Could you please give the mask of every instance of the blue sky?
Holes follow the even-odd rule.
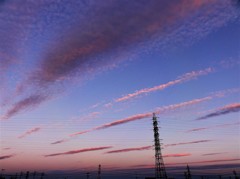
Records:
[[[0,75],[1,95],[0,102],[1,108],[0,165],[10,172],[24,170],[35,170],[48,171],[57,170],[66,171],[74,169],[80,170],[84,168],[94,169],[100,163],[107,168],[122,169],[143,165],[148,168],[153,166],[154,160],[152,122],[152,113],[155,112],[159,118],[161,127],[160,132],[164,147],[163,154],[166,166],[177,166],[192,163],[192,165],[227,164],[233,165],[240,161],[239,150],[239,72],[240,44],[239,8],[235,1],[189,1],[185,0],[175,1],[114,1],[25,1],[16,1],[0,1],[0,41]],[[63,161],[65,166],[59,166]]]

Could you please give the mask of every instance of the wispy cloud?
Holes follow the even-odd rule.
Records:
[[[140,55],[153,47],[161,50],[167,43],[184,42],[189,39],[190,43],[199,39],[236,17],[236,13],[229,2],[207,1],[191,0],[193,1],[180,0],[175,2],[169,1],[154,1],[148,2],[132,1],[130,4],[127,0],[106,2],[92,2],[74,1],[68,2],[68,6],[65,9],[65,3],[59,1],[55,3],[56,8],[52,9],[47,0],[42,0],[29,3],[20,3],[16,1],[6,2],[1,10],[3,31],[0,35],[2,54],[4,54],[4,58],[0,58],[0,64],[8,62],[9,56],[17,57],[21,62],[17,65],[14,65],[15,68],[21,66],[16,74],[22,77],[17,77],[17,83],[21,92],[17,98],[12,98],[10,104],[16,104],[6,111],[5,118],[9,118],[23,111],[37,106],[30,103],[25,104],[22,108],[17,104],[23,102],[37,95],[36,91],[40,91],[41,94],[47,94],[56,95],[59,89],[58,86],[64,84],[73,82],[76,76],[80,79],[85,79],[106,70],[112,69],[125,60],[132,58],[133,54]],[[42,98],[41,103],[45,102],[48,98]],[[38,13],[41,8],[46,10]],[[194,31],[188,30],[194,26]],[[33,56],[36,60],[32,63]],[[21,9],[15,8],[21,5]],[[13,96],[9,92],[8,96]],[[18,98],[19,102],[14,101]],[[11,14],[11,20],[8,18]],[[80,23],[84,25],[79,26]]]
[[[230,88],[232,89],[228,89],[214,92],[209,95],[211,95],[217,97],[223,97],[230,94],[239,93],[240,92],[240,88]]]
[[[195,164],[210,163],[216,163],[221,162],[219,163],[226,162],[233,162],[240,161],[240,158],[232,158],[234,159],[229,158],[231,159],[226,159],[212,160],[197,161],[195,162],[189,162],[181,163],[183,162],[179,163],[169,163],[166,165],[174,165],[181,164],[179,165],[183,164],[186,165],[187,163],[190,164]]]
[[[178,143],[168,144],[164,145],[164,147],[170,147],[182,145],[186,145],[195,144],[209,142],[214,141],[212,140],[197,140],[197,141],[183,142]]]
[[[221,60],[220,62],[220,66],[223,68],[229,68],[240,65],[240,63],[239,59],[235,60],[234,60],[230,58],[230,59],[225,60]]]
[[[163,157],[182,157],[191,156],[191,154],[189,153],[179,153],[175,154],[171,154],[163,155]]]
[[[33,133],[39,132],[41,129],[40,127],[36,127],[34,128],[29,130],[24,133],[18,137],[20,139],[32,134]]]
[[[154,113],[159,114],[169,111],[173,111],[180,108],[194,105],[200,103],[214,99],[213,98],[213,96],[206,96],[208,97],[200,98],[196,99],[180,103],[167,106],[165,106],[157,108],[156,112]]]
[[[139,114],[135,115],[119,120],[109,123],[93,128],[88,130],[82,131],[75,133],[74,133],[69,136],[74,136],[84,134],[92,131],[99,130],[115,126],[119,125],[133,121],[141,119],[148,117],[151,117],[152,115],[152,113],[146,113],[144,114]]]
[[[226,154],[228,152],[221,152],[217,153],[210,153],[202,154],[202,156],[210,156],[215,155]]]
[[[87,148],[78,150],[74,150],[61,153],[56,153],[52,154],[44,155],[46,157],[50,157],[64,155],[69,155],[81,153],[86,152],[88,152],[95,151],[108,149],[113,147],[111,146],[105,146],[103,147]]]
[[[218,109],[214,112],[198,118],[195,120],[202,120],[210,118],[219,116],[224,115],[230,113],[232,113],[240,111],[240,103],[233,103],[235,104],[230,104]]]
[[[74,133],[70,135],[71,137],[74,136],[84,134],[92,131],[104,129],[119,125],[127,123],[138,120],[153,116],[152,115],[153,113],[154,112],[150,112],[146,113],[138,114],[132,116],[115,121],[110,123],[104,124],[94,128],[88,130],[82,131],[75,133]],[[181,103],[171,105],[167,106],[165,106],[158,108],[154,111],[157,114],[163,113],[165,112],[175,110],[184,107],[189,106],[200,103],[205,101],[210,100],[213,98],[209,96],[209,97],[202,98],[196,99],[189,101]]]
[[[88,133],[95,130],[95,128],[93,129],[91,129],[78,132],[71,134],[68,136],[73,137],[79,135],[81,135],[87,133]]]
[[[138,90],[133,93],[128,94],[116,99],[115,102],[120,102],[129,100],[133,98],[135,98],[141,95],[146,94],[157,91],[163,90],[169,87],[174,85],[183,83],[187,81],[194,80],[192,79],[197,79],[197,77],[204,75],[206,75],[214,71],[213,68],[208,68],[206,69],[197,71],[193,71],[185,74],[172,81],[167,82],[167,83],[156,86],[149,88],[142,89]]]
[[[117,150],[113,150],[106,152],[107,154],[118,153],[122,153],[135,151],[139,151],[148,150],[152,149],[152,146],[144,146],[142,147],[128,148]]]
[[[59,140],[51,143],[53,145],[63,143],[69,141],[68,139],[61,139],[63,140]]]
[[[224,128],[234,126],[240,125],[240,122],[235,122],[237,123],[232,123],[217,125],[208,127],[194,128],[186,131],[187,133],[192,132],[194,132],[206,130],[217,128]]]
[[[8,159],[14,157],[16,155],[3,155],[5,156],[0,156],[0,160]]]
[[[80,118],[80,120],[84,121],[93,119],[97,117],[102,113],[100,112],[94,111],[96,112],[92,112],[87,115]]]
[[[204,127],[200,127],[202,128],[196,128],[186,131],[187,132],[193,132],[205,130],[210,128]]]
[[[28,97],[22,100],[21,100],[13,105],[6,113],[3,117],[0,118],[3,119],[8,119],[13,116],[20,112],[20,111],[27,110],[27,109],[35,107],[39,105],[44,101],[46,101],[47,97],[48,96],[38,95],[32,95]]]

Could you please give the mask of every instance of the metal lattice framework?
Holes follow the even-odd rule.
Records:
[[[157,118],[154,112],[153,115],[153,129],[154,133],[155,153],[155,178],[158,179],[167,179],[167,175],[164,164],[163,159],[161,152],[161,146],[159,138],[159,131]]]

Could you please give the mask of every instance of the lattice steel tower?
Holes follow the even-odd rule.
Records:
[[[167,179],[167,175],[164,164],[163,159],[161,152],[161,146],[159,138],[159,133],[157,117],[156,116],[154,112],[153,115],[153,124],[154,138],[155,146],[154,144],[155,148],[155,178],[158,179]]]

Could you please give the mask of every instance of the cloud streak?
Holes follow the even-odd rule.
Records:
[[[139,151],[148,150],[152,149],[152,146],[144,146],[142,147],[128,148],[117,150],[113,150],[106,152],[106,154],[121,153],[130,152],[135,151]]]
[[[210,156],[215,155],[226,154],[228,152],[220,152],[222,153],[218,152],[220,153],[210,153],[202,154],[202,156]]]
[[[113,147],[111,146],[106,146],[102,147],[88,148],[77,150],[73,150],[61,153],[56,153],[45,155],[43,156],[47,157],[51,157],[65,155],[71,155],[81,153],[95,151],[103,150],[108,149]]]
[[[8,159],[14,157],[14,155],[3,155],[5,156],[0,156],[0,160]]]
[[[197,161],[195,162],[189,162],[181,163],[183,162],[179,163],[169,163],[166,165],[174,165],[181,164],[179,165],[183,164],[186,165],[186,163],[191,164],[197,164],[212,163],[216,163],[221,162],[219,163],[226,162],[235,162],[240,161],[240,158],[236,158],[234,159],[226,159],[212,160]]]
[[[60,144],[68,141],[70,140],[64,139],[60,140],[50,143],[53,145]]]
[[[47,96],[40,95],[38,94],[39,95],[35,94],[37,95],[32,95],[28,97],[23,99],[24,100],[21,100],[13,105],[6,113],[3,117],[0,118],[3,119],[8,119],[17,114],[21,111],[26,110],[30,108],[33,108],[39,105],[43,102],[47,100],[48,99]]]
[[[147,113],[137,114],[132,116],[115,121],[110,123],[104,124],[94,128],[88,130],[82,131],[76,133],[70,134],[70,138],[71,137],[87,133],[92,131],[105,129],[108,128],[119,125],[127,123],[134,121],[139,120],[150,117],[152,117],[153,113],[154,112],[149,112]],[[154,111],[156,114],[160,114],[165,112],[175,110],[180,108],[197,104],[205,101],[210,100],[213,98],[209,96],[209,97],[202,98],[196,99],[189,101],[176,104],[171,105],[158,108]]]
[[[94,119],[98,117],[101,113],[102,112],[100,112],[94,111],[96,112],[92,112],[85,116],[81,117],[80,118],[81,121],[86,121]],[[77,119],[76,120],[77,122]]]
[[[214,112],[198,118],[195,120],[202,120],[210,118],[219,116],[231,113],[238,112],[240,111],[240,103],[233,103],[235,104],[230,104],[218,109]]]
[[[76,14],[75,20],[72,24],[72,30],[68,30],[66,34],[59,34],[61,41],[56,42],[54,48],[50,49],[45,52],[45,57],[40,65],[40,69],[37,73],[37,79],[40,83],[45,84],[51,83],[68,77],[75,74],[81,74],[91,72],[103,68],[107,68],[112,65],[112,59],[106,58],[99,58],[99,54],[109,51],[115,52],[117,54],[122,53],[126,53],[128,48],[133,45],[137,45],[146,39],[151,39],[154,34],[160,34],[164,32],[164,27],[169,26],[176,23],[180,20],[185,19],[190,13],[203,7],[212,4],[208,2],[196,3],[196,1],[188,3],[188,6],[182,6],[186,1],[181,1],[173,3],[167,2],[152,1],[147,3],[135,1],[130,3],[124,0],[120,2],[116,1],[98,4],[97,3],[89,7],[90,4],[72,3],[73,6],[79,7],[82,13]],[[88,17],[87,21],[81,27],[79,24],[83,17]],[[186,7],[182,13],[178,15],[175,13],[177,9],[183,9],[181,8]],[[119,62],[115,60],[114,64]],[[86,10],[90,7],[89,11]]]
[[[231,123],[218,125],[209,127],[196,128],[185,131],[188,133],[191,132],[196,132],[206,130],[217,128],[224,128],[234,126],[240,125],[240,122],[235,122],[237,123]]]
[[[27,136],[40,131],[42,129],[40,127],[36,127],[34,128],[29,130],[24,133],[17,138],[21,139],[27,137]]]
[[[135,98],[141,95],[146,94],[157,91],[163,90],[171,86],[173,86],[177,84],[180,84],[194,79],[198,79],[196,78],[203,75],[206,75],[214,71],[213,68],[208,68],[206,69],[197,71],[193,71],[185,74],[172,81],[167,82],[167,83],[156,86],[150,88],[146,88],[144,89],[138,90],[133,93],[128,94],[122,97],[116,99],[115,102],[121,102],[129,100],[133,98]]]
[[[162,156],[166,158],[169,157],[182,157],[191,156],[191,154],[189,153],[179,153],[175,154],[170,154],[164,155]]]
[[[182,145],[199,144],[198,143],[212,142],[211,141],[213,140],[197,140],[197,141],[183,142],[178,143],[168,144],[164,145],[164,147],[170,147]]]
[[[132,1],[130,4],[127,0],[106,2],[70,1],[67,6],[61,1],[55,2],[55,8],[52,8],[47,0],[42,0],[29,3],[21,4],[21,8],[15,8],[20,6],[20,2],[6,2],[1,10],[1,27],[4,27],[0,37],[1,42],[0,49],[3,49],[4,59],[0,58],[0,64],[5,63],[10,55],[19,59],[20,63],[15,65],[15,68],[21,66],[18,71],[17,75],[22,76],[17,78],[18,89],[20,89],[17,98],[12,98],[10,104],[16,104],[6,111],[5,118],[10,118],[27,109],[38,106],[27,102],[23,107],[19,107],[19,104],[32,98],[37,95],[40,90],[40,94],[46,94],[57,95],[59,85],[73,82],[77,79],[85,79],[94,76],[100,72],[114,68],[122,62],[133,57],[132,53],[138,55],[147,51],[154,46],[158,49],[164,48],[168,42],[186,41],[186,39],[197,40],[210,32],[214,29],[222,26],[230,20],[236,17],[236,13],[229,2],[191,0],[190,2],[186,0],[172,1],[153,1],[149,2],[139,1]],[[170,82],[165,86],[158,86],[140,91],[129,95],[135,96],[170,86],[192,78],[192,76],[186,76],[175,81]],[[189,28],[195,26],[195,31],[190,33]],[[219,18],[219,13],[224,10],[230,13],[223,13]],[[38,104],[45,102],[48,98],[43,98]],[[203,75],[191,73],[190,75]],[[21,98],[18,102],[14,100]],[[8,19],[11,14],[11,20]],[[35,61],[31,61],[34,57]]]

